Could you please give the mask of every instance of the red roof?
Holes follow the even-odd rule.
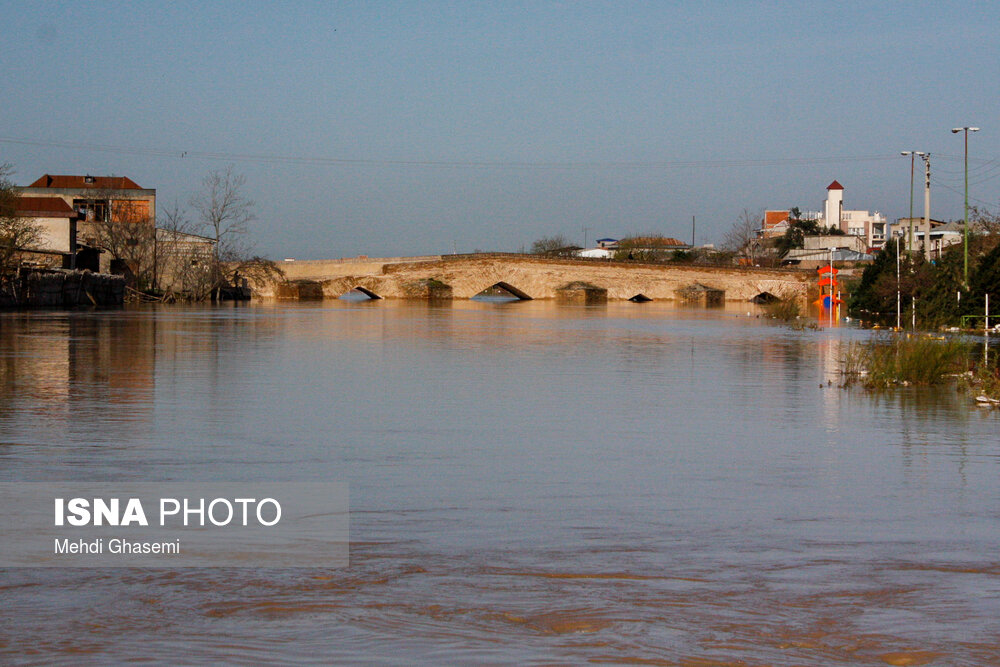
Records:
[[[669,237],[632,237],[623,240],[629,247],[640,248],[686,247],[687,244],[677,239]]]
[[[845,188],[836,180],[834,180],[827,188],[827,190],[844,190]]]
[[[16,199],[15,208],[17,215],[24,217],[74,217],[76,213],[71,206],[59,197],[43,197],[21,196]]]
[[[777,211],[775,210],[769,210],[765,212],[764,225],[764,229],[769,229],[779,224],[788,220],[790,211],[786,210]]]
[[[46,174],[27,187],[57,188],[77,189],[86,188],[119,189],[143,189],[138,184],[126,177],[81,176],[77,175],[54,175]]]

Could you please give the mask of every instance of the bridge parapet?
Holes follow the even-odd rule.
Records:
[[[764,292],[783,298],[805,298],[812,283],[812,272],[789,269],[771,269],[675,264],[660,264],[567,258],[549,258],[520,254],[491,253],[487,254],[394,258],[288,262],[283,265],[289,280],[321,283],[324,297],[333,298],[358,287],[385,298],[439,298],[448,293],[453,298],[470,298],[497,284],[504,284],[532,299],[554,299],[567,285],[584,283],[606,292],[609,300],[630,300],[640,295],[653,300],[674,300],[676,293],[697,284],[713,290],[722,290],[729,301],[747,301]]]

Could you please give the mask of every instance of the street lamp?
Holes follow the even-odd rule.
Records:
[[[969,233],[968,220],[968,133],[979,131],[979,127],[968,127],[952,128],[952,133],[964,132],[964,142],[965,146],[964,157],[964,182],[965,188],[964,199],[964,270],[964,285],[968,289],[968,237]]]
[[[900,155],[905,156],[909,155],[911,158],[910,189],[909,216],[908,220],[909,226],[908,252],[912,253],[913,249],[913,200],[914,178],[914,161],[916,156],[924,156],[926,153],[919,151],[902,151]]]

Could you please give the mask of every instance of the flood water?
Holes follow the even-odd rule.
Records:
[[[351,566],[325,569],[8,569],[0,571],[0,663],[103,664],[132,660],[159,663],[625,664],[740,665],[896,664],[985,665],[1000,662],[1000,411],[977,408],[955,389],[904,390],[882,395],[838,388],[838,361],[846,342],[869,335],[853,328],[793,331],[747,314],[746,305],[721,310],[681,309],[658,303],[573,306],[542,302],[329,302],[0,314],[0,481],[336,481],[350,484]]]

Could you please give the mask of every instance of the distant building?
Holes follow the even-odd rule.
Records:
[[[827,197],[823,204],[822,211],[802,213],[799,217],[803,220],[815,220],[823,227],[834,226],[846,234],[865,238],[866,250],[879,248],[884,244],[887,237],[887,222],[885,216],[877,211],[873,213],[865,210],[845,210],[843,204],[844,187],[835,179],[827,188]],[[791,212],[787,210],[766,210],[759,236],[766,238],[781,237],[791,225]]]
[[[964,222],[947,222],[930,218],[926,226],[922,218],[900,218],[892,226],[892,237],[900,237],[904,245],[923,253],[926,259],[930,260],[940,258],[944,250],[948,247],[962,242],[964,237]],[[910,243],[911,230],[913,238],[912,247]]]
[[[828,235],[824,236],[804,236],[804,247],[791,249],[781,262],[786,265],[795,265],[804,268],[815,268],[829,264],[831,258],[836,262],[851,266],[871,262],[874,256],[867,252],[867,242],[863,237],[852,235]]]
[[[761,237],[768,238],[783,236],[790,226],[789,218],[791,212],[788,210],[766,210],[761,231]]]
[[[860,236],[852,235],[828,235],[824,236],[805,236],[803,239],[803,249],[810,250],[847,249],[862,253],[867,252],[867,246],[866,239]]]
[[[615,249],[596,247],[598,248],[583,249],[576,252],[577,257],[589,258],[610,259],[615,255],[616,251]]]
[[[23,199],[36,202],[41,199],[51,200],[47,206],[64,210],[56,201],[61,201],[75,213],[77,220],[75,236],[67,238],[68,252],[71,257],[76,255],[76,267],[105,272],[109,271],[109,257],[100,257],[96,225],[102,222],[113,221],[155,226],[156,206],[156,190],[143,188],[127,177],[76,175],[56,175],[46,174],[27,186],[16,188]],[[46,224],[53,229],[62,227],[51,222]]]
[[[594,248],[580,249],[575,252],[576,256],[585,258],[610,259],[614,257],[619,247],[619,240],[611,238],[602,238],[595,241],[596,246]]]
[[[46,258],[38,258],[40,263],[53,266],[69,265],[64,259],[70,256],[75,243],[78,215],[69,204],[60,199],[54,198],[20,196],[15,203],[15,216],[29,220],[38,230],[39,237],[36,243],[22,249],[32,253],[50,256]]]
[[[838,248],[829,250],[793,249],[782,261],[783,265],[793,265],[802,268],[817,268],[829,264],[831,260],[836,263],[845,266],[853,266],[870,263],[874,258],[873,254],[860,252],[846,248]]]
[[[214,257],[215,240],[208,237],[166,229],[156,228],[156,282],[159,288],[167,292],[188,293],[197,293],[209,284]]]
[[[887,222],[885,216],[877,211],[873,213],[866,210],[845,210],[843,206],[843,197],[844,187],[835,179],[827,188],[827,198],[825,202],[820,223],[826,227],[835,226],[848,235],[859,236],[865,239],[868,249],[880,248],[884,245],[887,237]]]

